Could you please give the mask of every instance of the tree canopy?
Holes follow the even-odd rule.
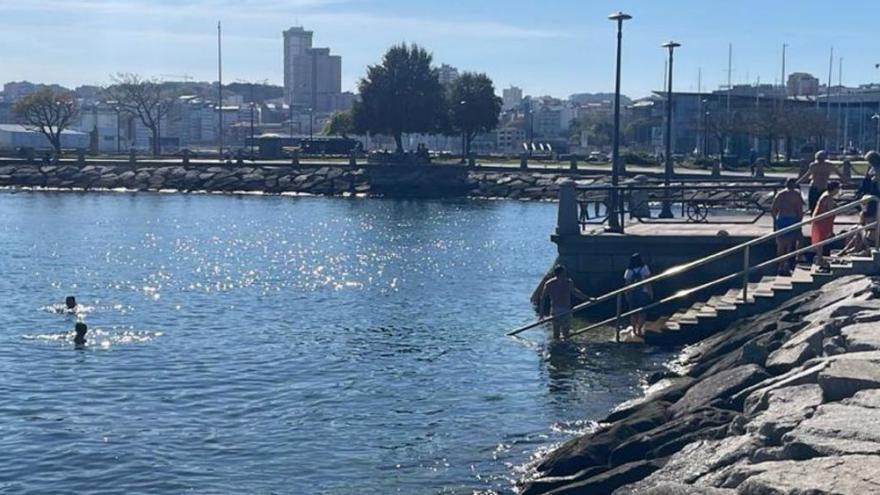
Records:
[[[13,109],[14,114],[28,127],[35,129],[46,137],[56,152],[60,154],[61,150],[61,133],[70,126],[78,111],[78,107],[71,93],[67,92],[57,92],[48,88],[44,88],[26,96],[17,102]]]
[[[385,55],[381,64],[368,67],[367,74],[359,83],[360,101],[355,104],[353,111],[353,121],[358,131],[390,135],[395,139],[397,151],[403,151],[402,133],[429,132],[434,131],[441,119],[444,94],[443,88],[439,81],[437,70],[431,67],[432,57],[428,52],[416,44],[408,45],[404,43],[390,48]]]
[[[351,111],[345,111],[341,112],[334,112],[325,126],[323,130],[323,134],[328,135],[338,135],[347,139],[349,133],[355,132],[353,117]]]
[[[465,153],[469,155],[472,141],[479,133],[489,132],[497,127],[502,104],[501,98],[496,95],[493,82],[486,74],[465,72],[452,84],[448,95],[449,123],[450,129],[464,136],[465,142]]]
[[[153,154],[158,156],[161,152],[161,121],[169,113],[175,97],[159,80],[145,79],[136,74],[122,73],[113,77],[113,85],[106,89],[109,99],[114,100],[120,109],[139,118],[143,125],[151,130]]]

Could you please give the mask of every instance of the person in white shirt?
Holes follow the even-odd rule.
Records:
[[[635,284],[650,277],[652,274],[639,253],[634,253],[630,259],[629,265],[624,274],[624,281],[626,286]],[[627,292],[626,297],[630,310],[634,310],[645,306],[649,304],[653,301],[653,290],[650,284],[648,284]],[[640,311],[630,316],[634,334],[640,337],[644,337],[644,326],[646,321],[646,317],[644,311]]]

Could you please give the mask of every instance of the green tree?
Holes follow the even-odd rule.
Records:
[[[448,97],[449,121],[449,126],[452,131],[462,135],[465,145],[464,150],[465,156],[470,154],[472,141],[478,134],[492,131],[497,127],[502,104],[502,100],[496,95],[493,82],[486,74],[465,72],[451,86]]]
[[[339,135],[348,140],[348,134],[355,132],[353,116],[351,111],[345,111],[343,112],[336,112],[331,115],[330,119],[325,126],[323,130],[323,135]]]
[[[437,70],[431,67],[432,57],[427,51],[415,44],[409,45],[404,43],[390,48],[385,55],[381,64],[368,67],[367,74],[359,83],[360,101],[355,104],[353,111],[353,120],[358,131],[394,136],[398,153],[403,151],[402,133],[435,131],[440,121],[443,107],[444,92],[439,80]]]
[[[61,136],[63,131],[68,128],[78,112],[78,108],[74,99],[69,92],[56,92],[48,88],[44,88],[26,96],[17,102],[13,108],[14,114],[28,127],[38,131],[46,137],[55,151],[60,155],[61,151]]]
[[[585,113],[573,121],[570,127],[570,137],[574,140],[580,140],[581,132],[586,132],[589,145],[595,147],[603,147],[611,144],[613,133],[613,123],[609,115],[594,113]]]

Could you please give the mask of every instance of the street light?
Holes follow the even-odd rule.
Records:
[[[672,142],[671,135],[672,131],[673,85],[673,55],[674,49],[682,45],[673,41],[668,41],[660,46],[668,49],[669,55],[667,84],[666,121],[665,144],[665,172],[664,176],[665,194],[665,198],[659,218],[673,218],[669,193],[670,183],[674,172],[673,168],[672,153]]]
[[[880,149],[880,113],[876,113],[870,118],[873,120],[877,120],[877,125],[875,139],[875,148],[874,146],[875,151]]]
[[[462,130],[461,143],[461,163],[466,163],[466,139],[464,130]],[[459,109],[463,113],[466,105],[467,105],[467,101],[461,100],[459,103],[460,106]]]
[[[618,11],[608,16],[608,19],[617,22],[616,74],[615,83],[614,114],[614,125],[612,145],[612,185],[608,215],[610,231],[623,233],[623,224],[618,215],[622,209],[619,203],[620,199],[617,188],[619,181],[619,176],[623,168],[620,163],[619,150],[620,116],[621,66],[622,32],[623,22],[632,18],[630,15]]]

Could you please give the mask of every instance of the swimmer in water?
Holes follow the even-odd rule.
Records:
[[[71,313],[75,313],[78,309],[78,305],[74,296],[67,296],[65,300],[65,302],[66,310]]]
[[[74,338],[74,342],[75,346],[80,347],[84,346],[86,344],[86,340],[85,336],[87,332],[87,325],[81,322],[75,323],[75,331],[76,335]]]

